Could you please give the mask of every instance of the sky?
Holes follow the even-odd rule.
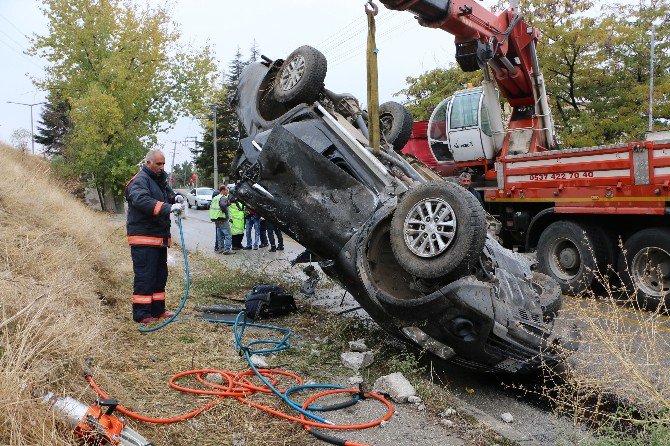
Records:
[[[272,59],[284,58],[300,45],[311,45],[322,51],[328,60],[328,70],[325,83],[329,89],[339,93],[351,93],[364,103],[366,99],[366,73],[365,58],[367,31],[367,21],[364,10],[365,0],[170,0],[172,18],[178,24],[184,42],[197,46],[211,44],[215,52],[220,70],[225,70],[239,47],[246,58],[254,41],[262,54]],[[46,34],[47,22],[40,10],[41,0],[0,0],[0,58],[3,62],[0,71],[0,141],[9,142],[13,131],[20,128],[30,130],[30,107],[12,104],[7,101],[32,104],[44,101],[45,93],[37,89],[30,80],[44,76],[44,62],[38,58],[23,54],[30,45],[29,36]],[[395,93],[406,87],[406,76],[417,76],[436,67],[445,67],[455,61],[454,38],[448,33],[419,26],[410,13],[386,10],[377,0],[380,9],[376,19],[379,74],[380,103],[390,100],[402,101],[404,97],[393,97]],[[180,141],[176,146],[175,164],[191,159],[191,153],[182,141],[190,137],[202,138],[202,130],[196,120],[181,118],[171,131],[158,135],[158,140],[164,147],[170,164],[174,141]],[[40,115],[41,105],[33,106],[35,130]],[[133,0],[140,6],[158,0]],[[486,6],[492,6],[496,0],[486,0],[479,2]],[[40,153],[41,147],[36,143],[36,152]]]

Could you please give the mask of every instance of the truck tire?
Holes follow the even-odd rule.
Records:
[[[321,52],[310,46],[305,45],[294,50],[285,60],[276,75],[273,89],[276,100],[291,107],[301,103],[312,103],[316,101],[324,87],[324,82],[327,70],[327,60]]]
[[[581,294],[595,284],[599,276],[607,274],[608,268],[613,262],[613,250],[610,240],[599,227],[592,225],[570,221],[558,221],[551,224],[542,232],[537,245],[537,257],[539,270],[553,278],[560,284],[563,293]]]
[[[650,228],[635,232],[624,244],[624,253],[620,255],[617,268],[623,284],[630,295],[636,297],[639,303],[648,309],[656,309],[661,304],[667,304],[670,293],[670,229],[662,228]]]
[[[545,322],[548,322],[554,319],[557,315],[562,305],[562,293],[560,285],[551,277],[542,273],[534,271],[531,281],[533,287],[540,297],[540,304],[542,308]]]
[[[391,101],[381,104],[379,108],[380,122],[380,127],[382,134],[382,139],[392,145],[394,150],[400,152],[404,147],[408,141],[411,135],[413,127],[413,119],[411,114],[404,105]]]
[[[486,236],[486,227],[485,212],[476,198],[469,192],[456,184],[435,181],[423,184],[405,193],[393,214],[391,225],[391,247],[400,266],[415,277],[428,279],[445,278],[456,279],[465,274],[469,274],[476,265],[484,247]]]

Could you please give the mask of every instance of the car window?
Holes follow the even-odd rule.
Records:
[[[195,189],[194,189],[190,191],[190,195],[191,194],[195,195]]]
[[[213,191],[213,189],[211,188],[198,188],[197,191],[197,195],[212,195]]]

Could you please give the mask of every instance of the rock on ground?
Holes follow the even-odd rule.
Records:
[[[368,349],[364,339],[358,339],[360,340],[353,341],[349,341],[349,349],[354,352],[366,352]]]
[[[341,354],[341,361],[344,366],[353,370],[356,372],[361,369],[370,366],[374,361],[374,356],[372,352],[345,352]]]
[[[409,398],[416,395],[416,391],[409,381],[404,376],[401,372],[397,372],[378,378],[375,382],[373,388],[373,392],[380,393],[387,393],[396,403],[402,403],[407,402]]]

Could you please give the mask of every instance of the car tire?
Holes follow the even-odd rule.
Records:
[[[653,310],[663,303],[667,306],[670,302],[670,246],[670,229],[662,228],[648,228],[635,233],[623,244],[624,253],[619,256],[617,270],[624,286],[630,296],[634,296],[642,307]],[[660,281],[657,275],[648,276],[651,271],[660,270],[662,276]],[[652,267],[648,266],[651,261]]]
[[[303,103],[312,103],[316,101],[324,87],[324,82],[327,70],[327,60],[321,52],[310,46],[305,45],[294,50],[285,60],[276,75],[273,88],[275,99],[279,102],[291,106]]]
[[[381,104],[379,108],[380,122],[380,126],[382,133],[382,138],[387,142],[393,146],[394,150],[401,151],[409,140],[413,127],[413,117],[406,107],[399,103],[392,101]]]
[[[415,277],[428,279],[447,278],[454,280],[470,272],[477,264],[486,240],[486,227],[485,212],[476,198],[464,188],[452,183],[435,181],[423,184],[405,193],[395,211],[391,223],[391,244],[393,252],[400,266]],[[425,215],[429,206],[436,209],[433,215],[437,214],[429,224],[424,225],[414,216]],[[429,247],[426,242],[421,243],[422,239],[428,240]],[[446,246],[441,247],[440,242]]]
[[[551,277],[542,273],[534,271],[531,281],[533,287],[539,296],[539,302],[542,308],[543,315],[546,322],[553,320],[557,315],[562,305],[562,293],[560,285]]]
[[[613,255],[614,251],[610,240],[598,226],[572,221],[557,221],[546,227],[540,236],[537,247],[537,258],[539,270],[553,278],[559,283],[564,294],[572,293],[579,295],[598,283],[599,278],[607,275],[608,267],[614,263]]]

